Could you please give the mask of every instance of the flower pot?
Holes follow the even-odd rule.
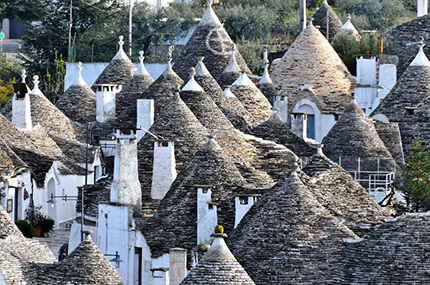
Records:
[[[42,227],[36,227],[34,230],[33,236],[36,237],[41,237],[42,235]]]

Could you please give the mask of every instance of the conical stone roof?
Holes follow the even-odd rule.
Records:
[[[377,108],[373,111],[371,115],[382,114],[386,116],[390,122],[399,124],[403,145],[405,149],[410,148],[416,136],[419,136],[426,141],[430,141],[430,122],[430,110],[428,107],[430,103],[430,91],[428,87],[430,84],[430,64],[423,51],[423,46],[421,46],[419,51],[414,60],[399,79],[396,84],[381,102]]]
[[[242,75],[235,81],[231,87],[231,90],[234,94],[244,106],[251,115],[255,118],[256,124],[262,123],[271,117],[271,111],[272,107],[269,101],[261,92],[249,78],[246,73],[242,73]]]
[[[82,71],[81,63],[79,63],[79,72],[78,76],[72,84],[64,93],[56,103],[55,106],[61,111],[69,118],[73,121],[83,123],[91,122],[96,120],[96,95],[93,90],[89,87],[83,79],[81,75],[81,69]]]
[[[316,153],[310,160],[302,170],[310,177],[312,182],[309,186],[319,203],[335,216],[343,221],[351,229],[357,234],[361,236],[370,231],[372,227],[381,223],[388,217],[386,211],[379,206],[376,202],[358,182],[353,179],[351,175],[338,165],[329,159],[322,153]]]
[[[296,154],[301,157],[309,157],[313,155],[316,151],[316,147],[304,141],[304,140],[293,133],[291,131],[287,124],[282,121],[276,111],[273,111],[271,117],[265,122],[251,129],[250,133],[255,136],[270,140],[283,145],[289,148]]]
[[[125,53],[123,49],[124,42],[123,39],[123,35],[118,38],[120,39],[119,43],[119,49],[117,53],[113,58],[108,65],[102,72],[96,80],[93,86],[101,84],[116,84],[123,85],[127,83],[132,77],[136,70],[136,68],[128,57]]]
[[[202,18],[177,61],[175,62],[174,69],[180,77],[184,79],[188,77],[189,71],[190,68],[195,66],[197,62],[196,57],[204,56],[206,66],[214,78],[218,80],[225,67],[228,65],[230,58],[232,41],[213,10],[211,3]],[[242,71],[249,73],[251,72],[239,52],[236,52],[236,59]]]
[[[311,87],[318,99],[322,102],[324,107],[321,111],[325,113],[342,112],[344,104],[349,102],[349,95],[353,88],[355,83],[346,67],[334,49],[331,45],[311,22],[310,22],[306,28],[296,39],[278,63],[272,65],[271,72],[271,76],[274,85],[280,96],[288,96],[289,101],[294,99],[303,87]]]
[[[116,106],[115,104],[117,118],[124,110],[131,109],[136,109],[137,99],[141,99],[138,97],[148,89],[148,88],[154,81],[153,79],[146,69],[143,62],[144,58],[142,50],[139,57],[140,61],[138,69],[131,79],[123,87],[121,91],[116,94]]]
[[[342,28],[343,24],[339,17],[337,15],[331,8],[328,4],[326,0],[324,0],[323,4],[322,5],[313,16],[313,21],[314,25],[316,25],[320,26],[319,30],[320,30],[324,37],[327,38],[327,15],[328,13],[329,31],[329,41],[331,41],[340,30]]]
[[[2,138],[0,138],[0,165],[4,167],[10,166],[9,167],[9,169],[12,170],[22,167],[26,166],[25,162],[10,148]],[[0,182],[4,178],[0,176]]]
[[[204,126],[217,138],[219,144],[231,155],[240,159],[248,151],[245,140],[238,132],[227,118],[218,107],[214,101],[203,89],[196,81],[193,74],[191,78],[183,88],[180,94],[182,99],[202,124]]]
[[[109,260],[107,258],[98,248],[92,240],[88,233],[86,233],[87,237],[65,258],[61,261],[57,263],[43,267],[44,274],[39,277],[39,284],[49,284],[58,283],[65,284],[69,283],[74,284],[124,284],[120,276]]]
[[[386,33],[386,38],[395,43],[398,47],[399,64],[397,73],[399,78],[403,74],[415,57],[419,49],[414,43],[418,43],[421,37],[425,43],[428,43],[430,39],[430,13],[421,17],[418,17],[399,25]],[[430,45],[427,44],[424,49],[426,55],[430,57]]]
[[[209,134],[208,130],[204,127],[180,97],[176,95],[163,110],[154,122],[149,131],[165,141],[174,141],[176,167],[178,174],[193,156],[206,141]],[[157,140],[149,133],[147,133],[138,144],[139,178],[142,188],[142,202],[152,202],[151,195],[151,191],[153,167],[154,144]]]
[[[214,240],[210,248],[199,263],[188,274],[181,284],[238,284],[249,284],[247,285],[255,284],[230,251],[225,242],[224,239],[228,235],[220,233],[214,233]]]
[[[393,171],[397,167],[395,161],[379,136],[371,119],[364,113],[353,98],[351,103],[347,104],[345,108],[345,113],[341,114],[338,120],[329,132],[324,138],[322,142],[325,145],[324,150],[325,154],[332,160],[337,162],[341,156],[341,166],[347,170],[357,170],[359,163],[361,171],[377,171],[378,169],[382,171]],[[360,162],[357,161],[360,157]]]
[[[430,262],[428,250],[430,246],[430,238],[428,234],[428,229],[430,225],[430,216],[427,212],[420,214],[407,214],[386,222],[382,224],[359,241],[347,244],[342,257],[337,265],[338,271],[335,275],[342,284],[374,284],[386,282],[393,284],[424,284],[429,282],[428,268],[430,267]]]
[[[312,283],[326,283],[332,277],[327,272],[341,252],[342,244],[345,239],[357,239],[356,235],[321,205],[299,178],[300,170],[296,170],[287,178],[283,179],[257,202],[247,213],[228,239],[227,243],[233,254],[249,274],[256,284],[289,284]]]
[[[198,188],[211,189],[212,201],[218,204],[218,208],[223,208],[218,214],[218,223],[222,223],[225,227],[227,233],[233,230],[235,218],[235,193],[240,193],[240,187],[247,184],[236,167],[232,158],[231,159],[212,137],[208,142],[199,150],[180,173],[161,202],[156,213],[143,227],[142,231],[151,249],[151,256],[155,258],[169,252],[170,248],[178,247],[185,248],[190,251],[197,245],[197,194]]]
[[[16,236],[23,237],[22,233],[21,232],[15,224],[4,208],[0,204],[0,236],[7,236],[12,235]]]
[[[248,124],[251,124],[251,116],[240,102],[232,100],[228,100],[226,95],[216,81],[209,72],[205,66],[203,62],[203,58],[199,58],[195,69],[196,73],[195,78],[196,82],[200,85],[207,94],[210,95],[217,105],[234,126],[240,130],[244,130]]]

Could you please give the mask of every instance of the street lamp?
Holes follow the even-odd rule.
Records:
[[[114,256],[114,258],[108,261],[112,262],[115,262],[115,268],[120,268],[120,263],[125,261],[120,259],[120,254],[119,256],[118,252],[117,250],[115,254],[103,254],[106,256]]]

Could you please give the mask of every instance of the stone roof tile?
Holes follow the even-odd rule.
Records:
[[[320,30],[323,35],[323,36],[327,38],[327,17],[328,15],[329,27],[329,41],[333,40],[333,39],[338,32],[339,32],[343,25],[341,20],[328,4],[326,0],[325,0],[321,6],[313,16],[313,24],[316,25],[320,26],[319,30]]]

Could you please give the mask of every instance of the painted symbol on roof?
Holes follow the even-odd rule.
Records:
[[[231,43],[230,38],[224,29],[225,28],[217,28],[210,30],[210,31],[207,36],[206,41],[206,47],[212,52],[216,54],[223,55],[228,54],[231,48]]]

